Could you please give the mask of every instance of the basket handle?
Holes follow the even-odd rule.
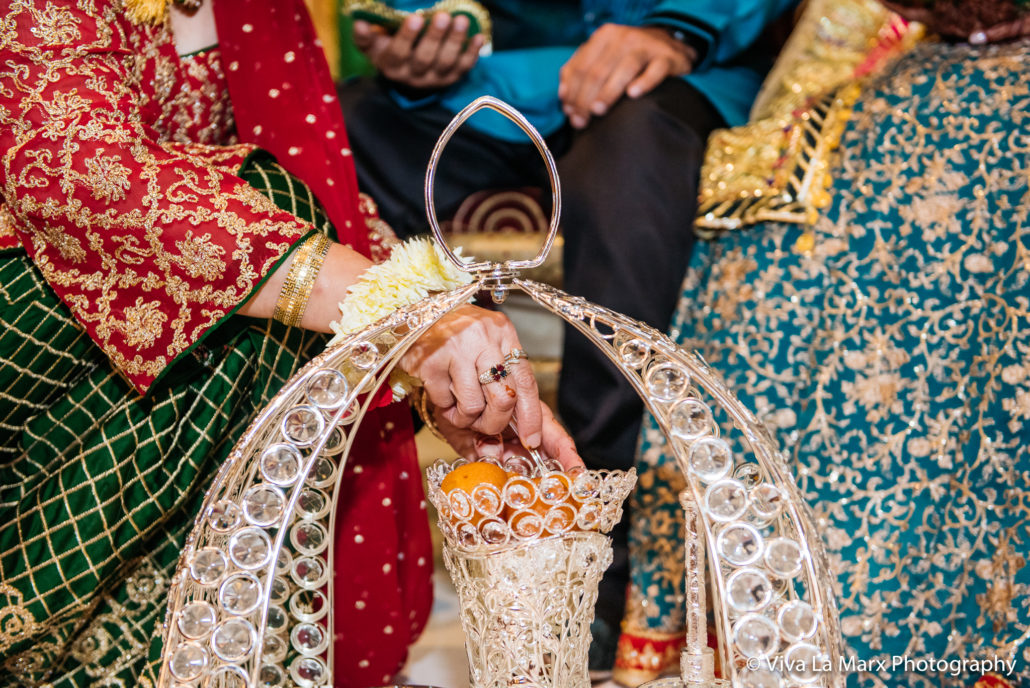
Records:
[[[432,152],[425,179],[425,201],[427,217],[433,235],[450,261],[459,269],[466,272],[498,271],[509,272],[537,267],[543,263],[551,249],[556,236],[561,212],[561,200],[560,185],[555,161],[542,136],[524,116],[509,104],[491,96],[482,96],[473,101],[456,115],[440,136]],[[487,261],[465,263],[453,252],[444,239],[438,220],[433,195],[436,170],[444,148],[459,127],[479,110],[492,110],[498,112],[518,126],[531,140],[543,158],[547,168],[553,201],[551,216],[547,237],[539,253],[530,260],[507,261],[499,264]]]

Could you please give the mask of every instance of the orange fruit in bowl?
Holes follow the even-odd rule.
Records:
[[[476,491],[481,486],[490,486],[496,490],[499,516],[503,504],[500,500],[508,476],[505,470],[499,466],[485,461],[478,461],[465,464],[451,470],[441,482],[440,488],[451,501],[452,521],[467,520],[476,526],[485,515],[471,507],[479,496],[490,494],[491,490]],[[461,490],[465,497],[451,494],[456,490]]]
[[[448,493],[456,488],[460,488],[471,494],[472,489],[480,484],[485,483],[493,485],[502,490],[508,477],[507,472],[498,465],[484,461],[477,461],[464,464],[452,470],[445,476],[440,485],[443,492]]]
[[[576,510],[580,504],[574,499],[571,490],[571,478],[565,474],[554,472],[541,477],[528,478],[509,473],[509,479],[517,479],[531,482],[535,491],[535,498],[532,504],[522,508],[533,512],[543,520],[543,530],[549,534],[564,532],[578,529],[575,523]],[[518,515],[516,510],[506,505],[504,517],[511,522],[511,526],[515,528],[520,517],[524,518],[526,514]],[[553,521],[546,517],[552,510],[556,510],[552,516]]]

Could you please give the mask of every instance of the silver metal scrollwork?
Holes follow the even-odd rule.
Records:
[[[688,486],[682,497],[687,523],[686,556],[688,643],[682,658],[682,677],[657,683],[693,686],[730,684],[743,688],[807,685],[840,688],[841,633],[825,554],[806,504],[773,438],[698,356],[677,347],[667,336],[644,324],[548,286],[517,277],[519,270],[540,265],[554,240],[560,215],[560,189],[555,164],[542,138],[518,112],[494,98],[480,98],[456,116],[435,147],[426,180],[427,213],[433,233],[451,262],[475,276],[470,285],[420,301],[330,347],[304,367],[256,418],[215,477],[185,548],[170,588],[159,686],[332,686],[333,595],[331,564],[340,482],[354,436],[369,407],[368,391],[378,388],[410,345],[440,318],[482,289],[502,300],[511,289],[521,289],[545,309],[564,319],[595,343],[632,383],[668,438]],[[529,135],[546,161],[555,201],[548,236],[538,256],[528,261],[463,263],[443,240],[432,199],[433,178],[442,150],[456,129],[476,111],[494,109],[516,123]],[[723,680],[713,678],[713,657],[707,648],[705,570],[710,574]],[[723,433],[740,432],[747,455],[735,455]],[[713,404],[732,420],[732,428],[720,427],[713,418]]]

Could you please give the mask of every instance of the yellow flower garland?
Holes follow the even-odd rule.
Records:
[[[441,249],[430,239],[416,238],[395,247],[388,261],[369,267],[357,281],[348,288],[348,296],[340,303],[341,319],[330,324],[335,335],[331,343],[338,341],[346,335],[362,329],[382,319],[402,307],[415,303],[433,293],[447,291],[470,283],[473,276],[460,270],[447,260]]]
[[[433,240],[417,238],[395,247],[387,261],[368,268],[357,281],[348,288],[348,296],[340,303],[341,319],[329,324],[335,334],[329,345],[386,317],[402,307],[416,303],[432,293],[447,291],[470,283],[473,276],[460,270],[449,261]],[[421,383],[397,367],[390,376],[395,401],[402,399]]]

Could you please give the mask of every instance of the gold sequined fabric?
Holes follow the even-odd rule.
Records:
[[[827,187],[831,182],[827,167],[830,154],[837,144],[860,87],[855,78],[876,71],[914,46],[923,32],[887,10],[877,0],[811,0],[806,7],[756,99],[748,125],[715,131],[709,139],[702,171],[696,228],[699,235],[711,236],[714,230],[736,229],[765,221],[810,222],[830,203]]]

